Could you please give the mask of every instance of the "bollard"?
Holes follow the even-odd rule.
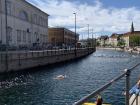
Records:
[[[8,72],[9,66],[8,62],[9,64],[8,59],[8,53],[6,53],[5,56],[5,60],[6,72]]]
[[[126,76],[125,74],[126,78],[126,92],[125,101],[125,105],[129,105],[129,99],[130,99],[129,95],[130,83],[130,72],[131,74],[130,70],[126,69],[125,68]]]
[[[136,101],[136,105],[138,105],[138,97],[137,95]]]
[[[18,61],[19,59],[18,63],[20,67],[21,66],[21,62],[20,59],[21,61],[20,52],[18,55]]]

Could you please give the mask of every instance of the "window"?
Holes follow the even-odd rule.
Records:
[[[46,34],[45,36],[44,34],[43,39],[44,44],[46,41],[45,42],[46,38]]]
[[[45,35],[44,34],[40,34],[40,41],[43,43],[45,43]]]
[[[42,17],[39,17],[39,25],[42,25]]]
[[[40,39],[39,37],[40,41],[41,43],[43,40],[42,36],[44,35],[40,34]]]
[[[37,32],[35,32],[34,35],[36,39],[35,38],[36,42],[39,42],[39,36]]]
[[[19,18],[23,20],[28,21],[28,15],[26,11],[20,11],[19,14]]]
[[[66,30],[65,32],[65,36],[67,34]]]
[[[21,42],[21,30],[17,30],[17,42]]]
[[[28,36],[28,42],[31,43],[31,33],[29,31]]]
[[[45,27],[48,27],[48,20],[46,18],[45,20],[44,24],[45,22]]]
[[[44,18],[43,21],[43,26],[46,27],[47,27],[47,19]]]
[[[7,35],[8,41],[12,41],[12,28],[11,27],[7,27]]]
[[[56,42],[55,41],[55,38],[51,38],[52,43]]]
[[[12,5],[10,1],[8,1],[6,2],[7,8],[7,14],[11,15],[12,13]]]
[[[23,31],[23,42],[26,42],[26,31]]]
[[[33,14],[33,18],[31,19],[33,19],[33,23],[37,24],[37,15],[35,14]]]

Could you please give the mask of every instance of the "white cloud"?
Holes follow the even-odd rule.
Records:
[[[98,0],[94,3],[96,4],[92,6],[87,4],[80,4],[68,1],[61,1],[61,3],[60,4],[60,0],[52,0],[48,1],[44,0],[28,0],[31,2],[41,9],[46,12],[50,15],[49,22],[49,26],[63,26],[69,28],[73,30],[74,28],[74,17],[73,12],[76,12],[77,14],[77,24],[79,28],[77,29],[79,33],[82,33],[87,31],[87,24],[90,24],[90,27],[93,27],[95,33],[96,31],[97,33],[104,32],[113,32],[111,33],[118,32],[125,32],[130,30],[130,26],[133,19],[136,30],[140,30],[140,10],[136,9],[135,7],[127,8],[104,8],[102,3]]]

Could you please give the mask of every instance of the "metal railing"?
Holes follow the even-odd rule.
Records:
[[[50,56],[65,55],[67,54],[67,55],[75,53],[75,49],[60,49],[56,50],[47,50],[33,51],[28,50],[30,51],[9,51],[7,57],[8,55],[8,59],[6,56],[6,52],[5,51],[1,52],[0,50],[0,63],[5,62],[7,58],[9,61],[9,59],[13,60],[19,58],[17,59],[21,58],[25,58],[24,59],[28,58],[32,58],[35,57],[33,58],[37,57],[35,58],[39,57]],[[84,52],[82,53],[88,52],[86,53],[90,52],[90,53],[95,51],[97,49],[93,48],[89,48],[91,49],[89,51],[88,48],[77,48],[76,51],[76,53],[80,53]],[[18,58],[17,56],[18,54]]]
[[[126,88],[125,93],[126,91],[125,100],[125,105],[130,105],[129,101],[130,97],[129,93],[130,85],[130,75],[133,70],[135,70],[136,67],[140,66],[140,63],[137,64],[133,67],[129,69],[125,69],[124,72],[125,73],[123,73],[117,77],[113,79],[109,82],[104,85],[100,88],[94,91],[90,94],[84,97],[78,101],[73,104],[74,105],[81,105],[86,102],[90,99],[96,96],[105,90],[109,87],[114,83],[123,78],[124,77],[126,77],[126,82],[125,86]],[[132,103],[131,105],[133,105]]]
[[[140,89],[138,93],[137,93],[132,101],[133,102],[129,104],[132,105],[134,105],[136,102],[136,105],[138,105],[138,97],[140,93]],[[132,97],[133,97],[133,96],[132,95]]]
[[[75,50],[73,49],[64,49],[52,50],[48,50],[32,51],[9,51],[8,53],[2,52],[0,52],[0,73],[3,72],[8,72],[12,70],[12,71],[17,67],[19,67],[21,70],[22,66],[23,68],[27,67],[22,65],[24,65],[24,63],[22,63],[27,61],[30,62],[30,60],[36,60],[39,62],[35,62],[34,65],[41,65],[37,63],[40,63],[40,59],[46,59],[43,65],[49,64],[50,62],[52,63],[51,61],[47,60],[48,58],[49,60],[52,56],[56,61],[56,62],[60,62],[64,60],[64,59],[68,60],[76,58],[79,58],[94,52],[97,50],[94,48],[90,48],[90,50],[87,49],[89,48],[77,48],[76,51],[77,55],[76,57],[74,56]],[[34,66],[29,65],[32,67]],[[63,58],[61,59],[58,58]],[[55,61],[53,61],[54,62],[55,64]]]

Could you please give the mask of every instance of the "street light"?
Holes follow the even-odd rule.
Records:
[[[89,24],[87,24],[88,26],[88,41],[87,39],[88,43],[88,53],[89,51]]]
[[[76,47],[76,41],[77,43],[76,38],[76,13],[72,13],[75,15],[75,56],[77,56]]]
[[[92,50],[93,48],[93,42],[94,44],[93,37],[93,27],[92,30]]]

